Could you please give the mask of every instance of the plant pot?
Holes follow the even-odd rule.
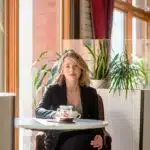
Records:
[[[108,88],[108,84],[106,80],[97,80],[91,79],[91,83],[90,86],[97,89],[98,88]]]

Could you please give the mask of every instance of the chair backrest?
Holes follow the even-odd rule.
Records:
[[[105,119],[104,116],[104,108],[102,99],[100,95],[98,95],[98,104],[99,112],[99,116],[100,120],[104,120]]]
[[[4,93],[0,93],[0,149],[3,150],[14,150],[14,108],[15,96],[14,94]]]

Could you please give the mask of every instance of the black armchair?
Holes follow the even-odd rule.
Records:
[[[44,140],[45,136],[45,133],[43,132],[39,132],[36,134],[35,143],[36,144],[35,147],[36,149],[34,150],[45,150]],[[104,132],[103,130],[104,134],[104,150],[111,150],[111,145],[112,139],[109,133],[104,129],[103,128]],[[99,112],[99,116],[100,120],[104,120],[104,108],[102,99],[100,95],[98,95],[98,100]]]

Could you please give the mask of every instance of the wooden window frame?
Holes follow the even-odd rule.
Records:
[[[62,35],[62,39],[79,39],[80,37],[80,0],[63,0],[62,3],[62,16],[63,19],[62,23],[63,21],[62,25],[63,27],[62,30],[63,28]]]
[[[4,14],[4,28],[5,38],[4,40],[5,50],[5,90],[7,92],[12,92],[16,94],[15,105],[15,117],[18,117],[19,115],[19,98],[18,100],[19,94],[19,53],[18,47],[19,43],[19,4],[19,0],[6,0],[4,4],[4,9],[5,7]],[[17,129],[15,129],[15,135],[14,139],[15,143],[13,144],[15,150],[19,150],[19,130]]]
[[[125,20],[125,30],[126,28],[125,39],[133,39],[132,38],[132,20],[133,16],[143,20],[147,22],[148,24],[148,31],[147,38],[150,38],[150,12],[147,12],[142,9],[136,7],[132,5],[132,0],[127,0],[127,2],[126,2],[119,0],[115,0],[115,8],[120,10],[121,11],[125,12],[127,14]],[[79,36],[79,33],[77,33],[78,35],[76,36],[74,36],[75,31],[72,30],[72,23],[74,23],[74,21],[72,17],[74,16],[73,7],[71,4],[75,3],[74,2],[74,0],[64,0],[63,5],[63,10],[62,8],[63,14],[62,12],[63,16],[63,37],[61,38],[65,39],[69,39],[73,38],[75,39]],[[130,40],[130,43],[129,40],[127,44],[128,48],[128,55],[130,60],[131,60],[132,46],[132,40]],[[78,17],[78,14],[76,14],[76,17]],[[77,24],[76,26],[78,27]],[[75,5],[73,6],[75,7]]]
[[[132,13],[132,16],[134,16],[143,20],[148,21],[150,18],[150,12],[147,12],[142,9],[136,7],[132,5],[132,0],[127,0],[127,2],[122,1],[118,0],[115,0],[115,8],[116,8],[122,11],[127,13],[128,12]]]
[[[70,37],[70,0],[63,0],[62,3],[62,30],[63,28],[62,35],[62,39],[69,39]]]
[[[126,13],[125,23],[125,27],[126,31],[125,34],[125,39],[132,39],[132,18],[135,17],[136,17],[143,20],[147,22],[148,24],[147,39],[149,39],[150,37],[150,12],[147,12],[142,9],[138,8],[136,8],[136,7],[132,5],[132,0],[127,0],[127,2],[126,2],[119,0],[115,0],[115,8],[120,10],[121,11]],[[131,56],[132,52],[132,40],[130,40],[126,42],[127,46],[127,50],[129,59],[130,61],[132,60]]]

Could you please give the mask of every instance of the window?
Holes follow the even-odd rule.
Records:
[[[147,0],[132,0],[132,5],[138,8],[140,8],[144,10],[147,10]]]
[[[124,31],[125,25],[125,13],[120,11],[120,10],[115,9],[113,14],[113,18],[112,33],[112,38],[111,36],[112,42],[111,40],[112,44],[112,56],[113,58],[113,54],[119,53],[120,55],[123,51],[124,47],[124,42],[125,32],[124,34],[125,29]]]
[[[112,44],[113,48],[116,52],[120,51],[118,50],[119,48],[115,45],[115,41],[119,39],[119,40],[123,40],[119,43],[119,45],[124,42],[123,41],[125,39],[125,41],[124,41],[127,45],[128,57],[129,55],[130,60],[132,60],[134,56],[139,57],[144,57],[145,60],[146,58],[146,48],[145,44],[147,44],[148,40],[147,40],[150,36],[148,32],[148,22],[150,19],[150,13],[146,11],[146,9],[148,5],[148,1],[146,0],[125,0],[116,0],[115,3],[114,18],[113,22],[112,39]],[[120,38],[121,34],[124,35],[124,38]],[[143,51],[143,47],[145,47],[144,52],[145,50],[145,54],[141,51]],[[118,32],[117,37],[115,36],[116,32]],[[121,16],[123,13],[124,17],[123,18],[123,15],[121,20]],[[116,30],[118,29],[119,31]]]
[[[147,22],[138,18],[134,17],[132,19],[132,28],[133,26],[132,33],[132,47],[133,45],[132,50],[132,54],[133,58],[135,57],[139,58],[143,58],[147,59],[147,45],[146,47],[147,39]]]
[[[112,38],[112,48],[115,53],[121,53],[124,47],[126,46],[130,62],[138,59],[144,59],[145,63],[145,66],[148,70],[150,67],[150,51],[149,53],[150,46],[150,42],[149,37],[150,39],[150,34],[149,30],[150,30],[149,24],[150,18],[150,12],[148,8],[149,4],[150,6],[150,1],[148,0],[115,0],[115,7],[113,19]],[[149,80],[148,87],[150,84],[150,78],[149,76]]]

